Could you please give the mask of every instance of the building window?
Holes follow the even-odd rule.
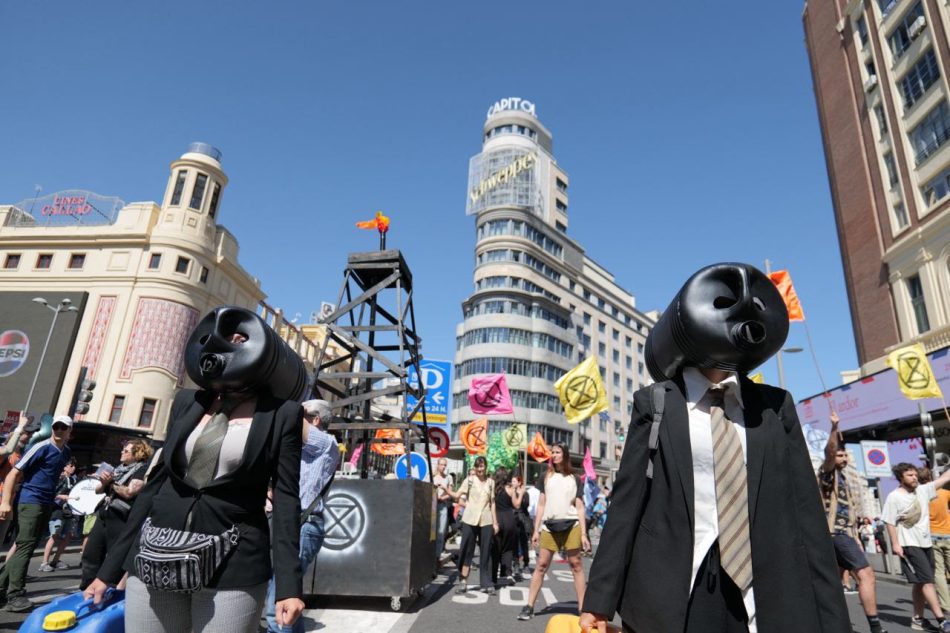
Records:
[[[601,341],[598,345],[598,355],[602,357],[606,357],[606,345],[602,342]]]
[[[615,372],[612,373],[613,383],[614,387],[618,387],[619,389],[621,382],[621,377],[619,373]]]
[[[629,378],[627,379],[626,380],[626,387],[627,391],[632,393],[634,390],[633,384],[633,380]]]
[[[908,135],[916,155],[915,160],[917,166],[937,151],[950,137],[950,109],[946,101],[942,101],[939,105],[929,112],[926,116]]]
[[[44,269],[42,270],[50,269],[53,255],[50,253],[42,253],[37,256],[36,265],[36,269]]]
[[[644,365],[642,362],[638,362],[638,373],[641,375],[643,375],[644,371]]]
[[[621,412],[621,401],[619,396],[614,396],[613,399],[613,410],[617,412]]]
[[[922,284],[919,275],[908,277],[906,281],[912,309],[914,314],[918,332],[918,334],[928,331],[930,328]]]
[[[950,168],[944,170],[930,181],[926,183],[922,189],[923,196],[928,205],[933,205],[947,196],[950,191]]]
[[[591,315],[590,315],[586,313],[583,316],[583,320],[584,324],[589,326],[591,322]]]
[[[195,184],[193,189],[189,207],[196,210],[200,210],[203,200],[208,178],[206,174],[198,174],[196,178]]]
[[[910,109],[936,81],[940,76],[938,64],[933,49],[929,49],[909,71],[899,80],[898,84],[901,90],[905,109]]]
[[[878,4],[883,18],[884,17],[887,16],[891,10],[895,7],[899,0],[878,0]]]
[[[902,229],[909,225],[909,221],[903,202],[898,202],[893,208],[895,221],[898,229]]]
[[[858,33],[862,47],[866,45],[868,41],[868,32],[866,20],[864,15],[861,15],[856,22],[856,29]]]
[[[556,221],[555,224],[557,230],[563,233],[567,233],[567,226],[560,222],[561,221]]]
[[[220,194],[221,188],[220,184],[216,183],[215,182],[214,186],[210,204],[209,209],[209,215],[212,219],[215,217],[219,201]]]
[[[879,131],[882,137],[883,138],[888,133],[888,128],[884,109],[881,104],[877,104],[874,108],[874,112],[877,119]]]
[[[567,184],[562,180],[561,179],[556,177],[556,186],[559,191],[564,192],[566,193],[568,188]]]
[[[626,355],[625,360],[625,366],[628,370],[632,370],[632,357]]]
[[[203,284],[207,283],[207,281],[209,273],[209,269],[206,267],[202,266],[202,267],[199,279],[200,283],[204,283]]]
[[[159,253],[152,253],[150,256],[148,267],[149,270],[156,270],[160,268],[161,261],[162,255]]]
[[[620,360],[620,352],[617,350],[613,350],[612,353],[612,361],[617,364],[619,364]]]
[[[190,259],[185,257],[180,256],[177,261],[175,271],[176,273],[187,274],[189,269],[190,263]]]
[[[187,175],[187,171],[183,170],[177,172],[176,180],[173,191],[172,197],[170,202],[170,206],[179,206],[180,204]]]
[[[114,396],[114,397],[108,420],[109,422],[118,424],[121,418],[121,414],[125,403],[125,396],[119,395]]]
[[[898,179],[897,171],[892,152],[889,152],[883,156],[883,161],[885,165],[888,177],[889,184],[891,188],[897,185]]]
[[[921,3],[917,2],[904,16],[901,21],[888,37],[894,60],[899,59],[910,46],[913,40],[910,33],[911,27],[917,19],[923,15],[923,9]]]
[[[84,267],[85,259],[86,255],[83,253],[75,253],[70,255],[68,269],[73,270],[80,270]]]
[[[618,342],[619,343],[620,338],[620,334],[618,330],[614,329],[612,332],[612,338],[614,342]]]
[[[11,253],[7,254],[4,265],[4,268],[8,270],[14,270],[18,268],[21,259],[21,255],[17,253]]]
[[[598,332],[604,334],[606,331],[606,324],[602,322],[598,322]]]
[[[600,451],[600,455],[601,459],[603,459],[607,457],[607,443],[603,442],[599,442]]]
[[[567,209],[568,209],[567,205],[562,201],[558,198],[556,201],[556,208],[563,213],[567,213]]]
[[[157,400],[148,398],[143,399],[142,409],[139,416],[138,423],[138,427],[150,427],[152,426],[157,406]]]

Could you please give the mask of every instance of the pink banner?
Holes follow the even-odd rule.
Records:
[[[475,414],[508,414],[513,413],[513,405],[504,374],[492,374],[473,377],[468,395],[469,406]]]

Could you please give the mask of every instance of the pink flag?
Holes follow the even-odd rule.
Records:
[[[348,463],[355,468],[361,455],[363,448],[363,444],[360,444],[353,452],[350,459]]]
[[[588,481],[597,481],[597,476],[594,467],[589,445],[586,449],[582,464],[584,469],[585,476]]]
[[[475,414],[508,414],[513,413],[513,405],[504,374],[492,374],[473,377],[468,395],[469,406]]]

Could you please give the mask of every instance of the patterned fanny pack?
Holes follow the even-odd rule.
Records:
[[[139,553],[135,556],[134,563],[136,575],[146,586],[167,591],[183,593],[194,593],[209,584],[220,566],[241,537],[236,525],[219,535],[211,535],[153,526],[150,519],[146,519],[141,532]]]

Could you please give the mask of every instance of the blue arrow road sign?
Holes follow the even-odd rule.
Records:
[[[411,478],[428,481],[428,462],[423,454],[416,452],[412,452],[407,455],[403,455],[395,462],[394,472],[398,479],[403,479]]]
[[[443,426],[448,425],[448,413],[450,405],[450,382],[451,365],[450,361],[422,360],[420,364],[422,379],[422,385],[426,391],[425,409],[428,423]],[[419,387],[419,376],[414,366],[409,365],[407,379],[410,385],[414,387]],[[416,404],[417,398],[407,394],[406,399],[407,408],[410,412]],[[421,411],[412,419],[416,422],[422,422]]]

